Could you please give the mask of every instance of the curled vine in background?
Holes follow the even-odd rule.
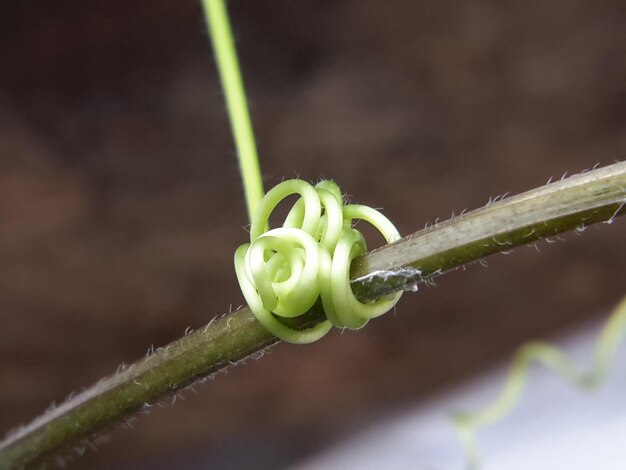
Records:
[[[480,428],[496,423],[504,418],[519,402],[528,379],[530,368],[536,362],[550,368],[580,389],[592,390],[601,386],[605,380],[616,352],[626,333],[626,298],[624,298],[608,319],[598,337],[591,366],[588,372],[582,372],[557,348],[549,343],[539,342],[528,342],[520,347],[513,358],[507,379],[499,396],[492,404],[481,410],[471,413],[457,413],[452,416],[468,462],[471,468],[478,468],[480,457],[476,434]]]

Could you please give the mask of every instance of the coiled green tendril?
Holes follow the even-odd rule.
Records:
[[[352,227],[354,220],[364,220],[374,226],[389,243],[401,238],[396,228],[382,213],[367,206],[343,203],[343,196],[337,184],[329,180],[324,180],[314,186],[302,180],[287,180],[274,187],[262,200],[252,220],[249,243],[240,246],[235,253],[235,265],[237,277],[247,303],[258,320],[276,336],[287,342],[301,344],[311,343],[325,335],[333,325],[342,328],[358,329],[364,326],[368,321],[389,311],[399,301],[402,291],[372,303],[363,303],[356,299],[350,287],[349,271],[352,260],[367,252],[366,243],[361,233]],[[295,330],[282,323],[278,317],[289,318],[299,316],[306,312],[314,305],[320,297],[328,320],[306,330]],[[281,201],[294,194],[301,196],[291,208],[281,227],[268,229],[270,215]]]
[[[597,388],[604,382],[616,352],[626,332],[626,297],[608,319],[598,337],[590,370],[586,373],[582,372],[556,347],[548,343],[534,341],[522,345],[514,356],[507,379],[499,396],[490,406],[473,413],[458,413],[453,417],[456,428],[471,468],[477,468],[479,455],[476,432],[481,428],[498,422],[512,410],[519,401],[528,379],[530,368],[533,363],[540,363],[552,369],[558,374],[580,388],[590,390]]]
[[[388,243],[400,238],[395,226],[378,211],[363,205],[344,205],[342,194],[338,186],[332,181],[323,181],[314,186],[300,180],[289,180],[277,185],[263,197],[263,186],[249,112],[226,7],[223,0],[202,0],[226,101],[241,171],[251,225],[250,242],[239,247],[235,254],[235,268],[242,292],[250,308],[258,320],[277,337],[288,342],[302,344],[313,342],[325,335],[332,325],[354,329],[364,326],[369,319],[379,316],[391,309],[401,296],[401,292],[373,303],[363,304],[354,297],[349,284],[349,271],[351,260],[367,252],[363,235],[352,227],[353,221],[360,219],[367,221],[380,231]],[[306,330],[293,330],[278,319],[296,317],[308,311],[320,297],[328,320]],[[268,230],[270,214],[283,199],[294,194],[300,195],[281,227]]]

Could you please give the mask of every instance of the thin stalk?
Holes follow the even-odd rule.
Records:
[[[202,0],[203,9],[209,30],[218,69],[225,96],[232,131],[234,138],[245,194],[250,222],[264,194],[262,179],[250,115],[231,29],[224,1],[218,0]]]
[[[626,161],[568,178],[495,203],[408,236],[392,244],[373,251],[356,260],[352,266],[353,289],[362,300],[373,300],[400,289],[411,289],[415,284],[482,258],[570,230],[583,228],[598,222],[612,222],[626,211]],[[103,431],[127,419],[136,413],[206,377],[278,342],[273,336],[258,323],[247,307],[213,321],[192,333],[156,350],[149,356],[100,381],[90,388],[9,435],[0,445],[0,469],[31,467],[52,462],[74,452],[80,453]],[[323,312],[318,305],[304,316],[292,320],[292,326],[306,328],[324,319]]]

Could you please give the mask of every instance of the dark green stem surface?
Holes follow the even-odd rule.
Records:
[[[612,222],[626,211],[626,161],[571,177],[489,205],[410,235],[394,243],[370,252],[353,262],[351,278],[354,292],[363,301],[374,300],[400,289],[411,289],[415,284],[488,256],[574,229],[580,229],[598,222]],[[0,445],[0,469],[30,468],[49,463],[75,452],[80,453],[98,434],[181,389],[278,342],[255,318],[248,308],[243,308],[213,321],[192,333],[156,350],[148,357],[126,367],[9,435]],[[305,328],[325,319],[323,311],[317,304],[310,312],[289,322],[295,327]]]

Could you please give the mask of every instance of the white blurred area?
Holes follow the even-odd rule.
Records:
[[[481,454],[480,470],[560,470],[588,470],[594,468],[606,470],[626,470],[626,346],[620,346],[607,380],[601,388],[592,392],[580,391],[550,370],[540,365],[533,365],[528,385],[518,406],[498,424],[478,430],[478,438]],[[291,468],[299,470],[329,469],[399,469],[454,470],[468,468],[462,449],[449,416],[453,410],[475,410],[490,403],[498,394],[504,382],[508,367],[506,360],[499,368],[441,398],[369,427],[345,441]],[[555,341],[584,371],[590,364],[598,333],[603,325],[599,323]]]

